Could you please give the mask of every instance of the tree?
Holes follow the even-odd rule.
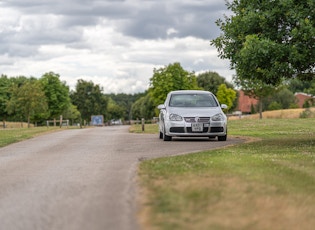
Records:
[[[139,99],[141,97],[147,94],[147,92],[143,92],[145,93],[127,94],[122,93],[116,94],[108,94],[106,95],[107,97],[112,99],[115,103],[118,106],[124,110],[124,112],[123,116],[120,116],[125,120],[130,120],[132,115],[132,107],[133,103]],[[108,108],[108,112],[110,113],[111,108]]]
[[[225,84],[227,87],[228,88],[232,88],[233,90],[233,86],[231,83],[227,82],[225,78],[219,75],[218,73],[209,71],[208,72],[202,73],[197,76],[197,80],[198,86],[203,88],[204,90],[209,91],[216,95],[219,87],[221,84]]]
[[[312,81],[301,81],[300,79],[294,78],[295,79],[291,79],[288,81],[287,82],[288,89],[294,93],[299,92],[304,92],[312,87],[311,85],[313,81],[313,83],[315,83],[315,79]]]
[[[284,109],[294,108],[299,106],[296,103],[296,99],[294,95],[289,89],[285,87],[281,87],[280,89],[271,95],[267,97],[264,103],[263,107],[269,110]]]
[[[111,98],[109,98],[107,108],[108,114],[107,118],[111,120],[111,119],[115,119],[115,120],[119,119],[124,118],[124,114],[125,110],[122,106],[120,106]]]
[[[180,63],[174,63],[159,69],[154,69],[154,73],[151,79],[150,78],[150,83],[149,92],[155,106],[163,103],[166,97],[169,92],[175,90],[200,89],[197,84],[197,81],[194,72],[189,72],[185,70],[181,67]]]
[[[155,115],[155,109],[156,107],[153,102],[151,96],[150,98],[150,94],[147,93],[146,95],[138,99],[132,106],[132,115],[133,119],[139,119],[143,118],[148,119],[152,119]]]
[[[274,101],[270,103],[268,107],[268,110],[278,110],[282,109],[281,103],[280,105],[278,102]]]
[[[238,77],[245,80],[260,80],[262,83],[275,86],[280,84],[283,78],[290,79],[296,77],[309,80],[314,79],[315,59],[315,1],[311,0],[235,0],[226,3],[228,9],[234,13],[230,17],[225,16],[224,20],[219,19],[215,22],[220,28],[223,34],[211,41],[211,45],[215,46],[219,52],[219,57],[225,59],[230,59],[231,64],[231,68],[236,70]]]
[[[70,105],[64,110],[62,114],[63,118],[67,119],[72,120],[72,125],[75,122],[80,122],[81,115],[77,108],[78,107],[70,103]]]
[[[0,82],[0,120],[1,118],[3,122],[3,126],[5,129],[5,121],[8,115],[6,107],[7,106],[7,102],[9,99],[9,93],[10,81],[6,75],[1,75]]]
[[[16,112],[17,113],[21,114],[21,118],[25,118],[28,123],[28,127],[30,127],[30,120],[35,116],[40,113],[45,113],[48,108],[44,91],[41,84],[38,80],[31,79],[20,85],[14,84],[11,89],[11,95],[10,99],[7,104],[7,110],[9,114]]]
[[[61,115],[62,115],[65,110],[67,110],[70,105],[71,102],[69,94],[69,87],[67,86],[65,82],[61,82],[59,78],[61,77],[59,75],[52,72],[48,72],[50,73],[46,73],[41,77],[40,81],[43,86],[43,90],[44,90],[48,105],[49,108],[50,118],[57,118]]]
[[[228,110],[230,110],[232,106],[234,101],[236,98],[236,93],[233,89],[229,88],[224,84],[221,84],[218,88],[217,95],[216,95],[218,99],[221,104],[226,104],[228,106]]]
[[[288,89],[294,93],[301,92],[307,93],[308,94],[315,95],[315,77],[313,80],[309,81],[303,81],[296,78],[292,79],[287,82]]]
[[[107,112],[107,106],[108,100],[104,94],[102,93],[103,89],[98,85],[93,85],[95,84],[91,81],[85,81],[81,79],[77,82],[76,86],[75,91],[72,91],[70,95],[73,104],[77,107],[80,112],[83,119],[88,121],[90,120],[92,115],[102,115],[106,118]]]
[[[304,91],[308,94],[312,94],[311,95],[315,96],[315,78],[311,83],[311,87],[308,89]]]

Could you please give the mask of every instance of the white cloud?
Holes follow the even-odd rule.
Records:
[[[20,0],[7,0],[0,3],[0,53],[1,73],[10,76],[22,75],[39,77],[50,71],[60,74],[61,78],[73,89],[78,79],[90,80],[103,87],[105,93],[132,93],[146,91],[154,69],[179,61],[184,69],[198,73],[209,71],[215,71],[230,80],[233,73],[229,68],[228,61],[219,59],[215,48],[210,46],[210,40],[218,35],[218,30],[213,21],[223,14],[225,7],[221,0],[186,0],[166,1],[160,0],[142,1],[134,0],[122,1],[70,0],[66,2],[57,0],[53,1],[45,1],[33,0],[27,2]]]
[[[168,36],[173,35],[175,35],[179,32],[177,30],[173,28],[169,28],[166,33],[167,33]]]

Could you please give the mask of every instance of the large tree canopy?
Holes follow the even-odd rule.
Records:
[[[217,20],[217,24],[224,33],[210,42],[219,50],[219,57],[225,59],[230,59],[232,69],[235,69],[239,78],[248,79],[258,79],[267,84],[278,85],[283,78],[289,79],[297,77],[301,79],[305,79],[310,80],[314,78],[315,60],[315,0],[234,0],[226,3],[228,9],[235,13],[230,16],[225,16],[224,20]]]
[[[228,87],[224,84],[221,84],[218,88],[216,96],[217,96],[217,98],[221,104],[225,104],[229,107],[228,108],[227,110],[231,110],[233,103],[236,98],[236,91],[230,88],[226,88]]]
[[[218,89],[221,84],[225,84],[228,88],[232,88],[233,90],[233,86],[231,83],[227,82],[225,78],[219,75],[218,73],[210,71],[208,71],[203,73],[202,73],[197,76],[197,80],[198,86],[202,87],[205,90],[212,92],[213,94],[217,94]]]
[[[57,118],[66,110],[70,107],[71,101],[70,103],[69,89],[65,82],[61,82],[59,74],[56,74],[52,72],[48,72],[50,73],[46,73],[41,77],[40,81],[43,86],[43,90],[44,90],[49,108],[51,118]]]
[[[2,119],[4,121],[8,115],[6,109],[6,104],[9,99],[9,92],[10,82],[9,78],[5,75],[1,75],[0,80],[0,119]]]
[[[102,92],[103,90],[97,83],[96,85],[91,81],[87,81],[80,79],[77,82],[76,86],[75,91],[72,91],[70,96],[72,100],[72,102],[78,109],[81,114],[82,118],[88,121],[90,120],[92,115],[103,115],[106,119],[107,111],[108,100],[106,97]]]
[[[21,119],[27,119],[28,123],[28,127],[30,127],[30,120],[35,116],[39,114],[47,112],[48,107],[45,95],[42,86],[38,80],[33,79],[29,79],[23,84],[19,86],[18,84],[13,84],[11,87],[11,97],[7,104],[7,110],[9,114],[16,113],[21,115]]]
[[[147,94],[137,100],[132,106],[132,117],[135,119],[139,119],[143,118],[148,119],[152,119],[155,115],[155,107],[149,93],[147,93]]]
[[[199,89],[196,77],[194,73],[185,70],[181,67],[180,63],[174,63],[159,69],[154,69],[154,73],[150,81],[150,86],[149,91],[155,105],[164,103],[165,98],[170,91],[177,90]]]

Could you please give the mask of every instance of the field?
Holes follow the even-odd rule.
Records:
[[[299,118],[305,116],[307,116],[311,118],[315,118],[315,108],[304,109],[302,108],[298,108],[296,109],[277,110],[271,111],[267,111],[263,112],[263,118],[267,118],[268,119],[273,118],[277,119],[282,118]],[[252,115],[246,115],[242,116],[242,119],[257,119],[259,118],[259,114],[254,114]],[[236,116],[228,118],[231,120],[239,119],[240,118]]]
[[[5,124],[6,128],[10,128],[8,129],[15,128],[27,128],[28,126],[29,125],[25,122],[5,122]],[[3,127],[3,122],[1,122],[0,125],[0,131]],[[34,125],[32,124],[29,126],[34,127]]]
[[[218,150],[208,151],[180,156],[157,159],[141,162],[139,169],[139,182],[141,189],[141,207],[139,215],[143,229],[299,229],[314,229],[315,223],[315,119],[283,118],[285,119],[239,119],[229,121],[229,135],[236,137],[246,136],[249,141],[243,144]]]

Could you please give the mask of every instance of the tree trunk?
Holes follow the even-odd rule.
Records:
[[[30,116],[28,116],[28,128],[30,128]]]
[[[263,118],[262,113],[262,111],[263,103],[261,98],[259,101],[259,118],[262,119]]]

